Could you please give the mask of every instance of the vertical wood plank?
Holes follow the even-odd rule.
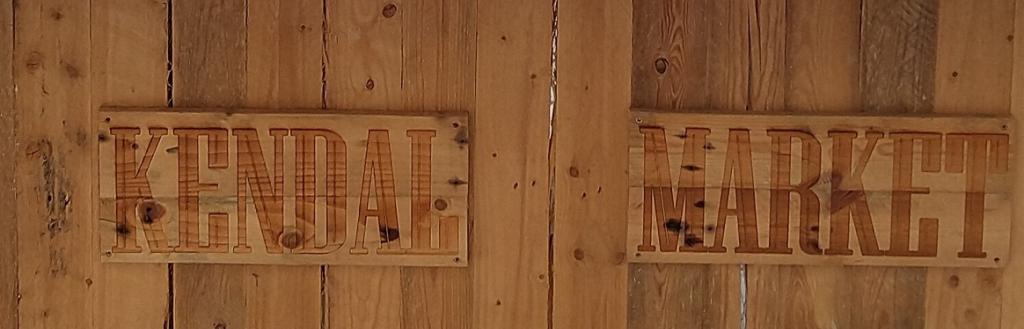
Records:
[[[1014,0],[977,1],[957,0],[944,0],[940,2],[937,45],[935,111],[941,113],[956,113],[969,115],[990,114],[1008,114],[1010,110],[1010,97],[1012,89],[1012,73],[1009,69],[1013,64]],[[929,268],[927,279],[925,328],[998,328],[1000,324],[1001,306],[1002,269],[973,269]],[[948,217],[948,223],[955,223],[957,219]]]
[[[549,205],[548,161],[551,72],[552,2],[548,0],[509,1],[499,0],[483,0],[478,2],[477,21],[487,23],[478,25],[477,42],[476,95],[473,138],[473,173],[478,183],[473,188],[474,227],[471,242],[472,307],[471,328],[507,329],[528,328],[546,328],[548,324],[548,291],[550,280],[548,271]]]
[[[756,1],[753,9],[750,13],[750,79],[750,109],[756,111],[785,111],[785,90],[787,78],[787,19],[788,1]]]
[[[931,111],[934,98],[935,79],[934,74],[936,47],[938,0],[864,0],[862,19],[862,82],[863,104],[866,111],[885,113],[927,112]]]
[[[786,60],[787,64],[786,94],[786,108],[793,111],[806,112],[856,112],[861,110],[860,105],[859,67],[860,55],[861,0],[822,1],[806,0],[788,0]]]
[[[861,97],[864,110],[870,112],[889,113],[932,112],[935,96],[935,76],[938,0],[901,0],[897,1],[863,0],[861,38]],[[846,299],[852,301],[848,326],[855,327],[887,327],[924,328],[926,270],[917,268],[848,268],[846,274],[850,280],[849,288],[842,293]]]
[[[451,111],[469,111],[474,104],[476,64],[476,0],[424,0],[402,2],[403,41],[402,48],[402,74],[403,110],[410,111],[434,110]],[[416,268],[408,267],[402,269],[402,285],[403,329],[429,328],[469,328],[471,315],[470,272],[469,268]],[[488,212],[478,212],[480,207],[474,207],[471,221],[480,218]]]
[[[402,286],[402,323],[401,328],[410,329],[457,328],[468,329],[471,315],[471,308],[469,303],[470,287],[467,268],[412,268],[406,267],[401,270]]]
[[[1024,312],[1010,311],[1024,309],[1024,289],[1019,288],[1024,286],[1024,261],[1019,261],[1024,258],[1024,243],[1011,243],[1010,259],[1003,271],[1002,276],[1003,284],[1000,292],[1003,300],[1002,309],[1007,311],[1001,313],[1001,329],[1019,329],[1024,328]],[[1017,127],[1024,127],[1024,0],[1014,0],[1014,32],[1011,39],[1014,48],[1013,53],[1011,101],[1011,114],[1015,118]],[[1024,236],[1024,225],[1011,225],[1011,236],[1018,238]],[[1024,191],[1024,175],[1018,174],[1014,182],[1014,191]],[[1024,214],[1024,202],[1018,202],[1014,204],[1013,214]],[[1017,137],[1016,155],[1024,151],[1024,143]]]
[[[246,59],[246,106],[257,108],[322,108],[323,101],[324,8],[322,0],[254,0],[248,2],[247,20]],[[307,329],[320,328],[322,319],[321,300],[321,266],[272,266],[246,265],[246,288],[247,328],[286,328]]]
[[[329,50],[326,54],[327,66],[327,85],[330,91],[327,95],[328,108],[352,108],[393,109],[400,108],[402,100],[402,20],[405,10],[401,0],[329,0],[327,5],[328,25],[327,43]]]
[[[91,205],[92,167],[80,165],[90,163],[93,140],[90,127],[90,11],[88,2],[64,0],[18,1],[15,11],[16,23],[15,70],[17,90],[16,105],[19,115],[16,161],[17,192],[15,209],[18,226],[19,328],[90,328],[94,323],[94,305],[92,301],[93,266],[100,256],[94,252]]]
[[[805,0],[790,0],[786,3],[785,44],[781,49],[785,58],[784,77],[775,77],[783,86],[784,108],[773,102],[762,103],[770,110],[783,110],[801,112],[860,112],[859,69],[861,4],[859,0],[827,1]],[[849,314],[849,301],[843,297],[843,286],[835,283],[848,281],[845,268],[839,267],[766,266],[750,265],[748,275],[747,323],[749,328],[829,328],[848,322]],[[790,301],[783,304],[780,300]]]
[[[775,40],[754,39],[751,33],[759,20],[757,3],[748,1],[660,0],[658,1],[634,1],[633,25],[633,105],[675,111],[709,110],[740,111],[746,110],[753,94],[750,88],[752,73],[768,77],[778,74],[782,64],[772,60],[776,56],[767,52]],[[630,268],[629,307],[629,328],[645,329],[664,328],[731,328],[740,326],[740,271],[736,265],[632,264]],[[758,99],[776,99],[775,85],[759,90]],[[766,56],[755,72],[750,56],[755,48]],[[780,19],[776,15],[766,18]]]
[[[192,106],[221,107],[242,105],[245,101],[246,75],[246,32],[245,28],[246,0],[173,0],[172,5],[173,105],[184,107]],[[181,264],[173,266],[174,326],[182,328],[244,328],[246,324],[246,281],[244,266],[234,265],[211,265]]]
[[[750,109],[751,59],[752,46],[751,37],[752,30],[751,15],[755,15],[755,1],[745,0],[729,0],[723,1],[707,0],[709,5],[707,19],[710,23],[708,38],[708,79],[709,107],[714,110],[739,111]]]
[[[0,132],[0,137],[3,141],[0,145],[0,156],[4,159],[15,159],[17,151],[15,128],[18,115],[14,107],[14,33],[14,9],[13,2],[0,4],[0,44],[5,45],[4,49],[0,51]],[[0,233],[0,263],[7,265],[0,269],[0,327],[9,328],[17,328],[18,278],[17,260],[18,256],[17,218],[14,211],[8,211],[0,216],[0,226],[10,228]],[[16,209],[15,161],[7,160],[0,168],[0,187],[0,209]]]
[[[625,159],[630,100],[630,89],[632,1],[619,0],[595,0],[591,1],[562,1],[558,3],[558,79],[552,154],[553,162],[554,208],[552,328],[570,328],[619,329],[627,327],[627,288],[628,270],[624,253],[626,216],[626,161],[608,161],[608,159]]]
[[[335,266],[327,268],[328,318],[329,328],[350,328],[354,329],[373,328],[401,328],[402,315],[401,310],[401,281],[400,270],[396,269],[380,267],[342,267]]]
[[[399,110],[402,103],[402,18],[406,10],[400,1],[379,0],[373,1],[349,0],[329,0],[327,4],[327,40],[325,56],[327,61],[326,92],[327,107],[333,109],[368,109]],[[357,267],[331,266],[326,269],[327,318],[330,328],[368,329],[373,328],[402,328],[402,292],[401,269],[393,267]]]
[[[166,1],[142,1],[117,0],[93,2],[92,7],[92,45],[93,73],[92,96],[95,106],[163,106],[167,99],[167,21],[168,9]],[[95,285],[98,297],[95,328],[160,328],[168,321],[168,266],[160,264],[97,264]]]

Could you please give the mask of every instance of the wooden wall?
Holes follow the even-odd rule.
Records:
[[[0,286],[0,328],[546,328],[548,315],[548,152],[552,11],[551,1],[429,0],[17,0],[0,5],[0,109],[0,155],[5,158],[0,169]],[[92,220],[95,170],[88,165],[95,139],[90,118],[100,106],[165,106],[179,107],[245,107],[322,109],[332,111],[375,109],[406,112],[427,110],[470,111],[474,117],[472,175],[492,183],[473,185],[471,266],[464,268],[413,268],[383,267],[100,264]],[[10,189],[17,176],[17,194]]]
[[[1014,66],[1015,30],[1024,2],[1009,0],[615,0],[559,1],[558,88],[554,144],[554,328],[1023,328],[1020,284],[1024,277],[1019,259],[1005,269],[976,269],[912,268],[625,264],[623,251],[626,208],[626,161],[608,161],[626,158],[627,109],[639,107],[676,111],[743,111],[1000,114],[1024,115],[1020,86],[1022,65]],[[1024,256],[1022,243],[1015,243],[1014,258]]]
[[[671,110],[999,114],[1024,117],[1024,65],[1013,65],[1024,49],[1024,0],[489,0],[15,0],[0,4],[0,45],[0,84],[0,221],[0,328],[557,328],[590,329],[749,328],[1024,328],[1024,243],[1014,243],[1013,259],[1005,269],[980,269],[691,265],[632,265],[625,263],[626,159],[629,107]],[[384,267],[100,264],[93,224],[94,169],[87,165],[93,150],[92,116],[101,105],[164,106],[312,108],[334,111],[367,109],[471,111],[473,120],[470,267],[437,269]],[[557,81],[555,114],[550,117],[553,23],[557,12]],[[1014,225],[1015,236],[1024,237],[1024,225]]]

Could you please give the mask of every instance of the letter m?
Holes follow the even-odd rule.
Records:
[[[702,128],[687,128],[683,134],[674,136],[684,140],[683,157],[677,184],[672,185],[667,143],[665,130],[660,127],[640,127],[644,139],[643,158],[643,233],[642,244],[638,246],[638,251],[656,251],[653,241],[653,231],[658,231],[658,240],[661,251],[677,251],[680,232],[684,233],[684,246],[678,249],[684,251],[706,251],[704,244],[704,210],[706,157],[704,147],[710,130]]]

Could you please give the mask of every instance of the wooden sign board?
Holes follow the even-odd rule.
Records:
[[[359,115],[318,112],[259,113],[255,110],[240,110],[236,113],[157,109],[105,109],[99,114],[97,164],[99,181],[98,214],[104,258],[113,262],[143,262],[463,266],[467,264],[469,153],[468,120],[465,114],[438,114],[431,116]]]
[[[628,256],[633,263],[673,263],[825,264],[966,267],[1000,267],[1007,261],[1010,238],[1012,169],[1011,120],[1007,118],[905,117],[666,113],[634,110],[629,155]]]

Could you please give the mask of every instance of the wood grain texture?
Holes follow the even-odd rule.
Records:
[[[362,108],[388,110],[400,110],[402,102],[402,18],[406,11],[401,1],[332,0],[327,2],[327,39],[325,55],[327,66],[325,81],[326,104],[328,108]],[[368,329],[373,328],[401,328],[403,320],[402,305],[402,269],[394,267],[382,267],[360,268],[337,266],[326,267],[327,322],[330,328]]]
[[[99,119],[99,181],[100,235],[106,262],[149,262],[305,265],[332,264],[466,267],[468,185],[450,182],[469,175],[469,151],[461,140],[471,126],[465,113],[422,115],[345,114],[311,110],[229,108],[222,112],[179,107],[171,111],[159,108],[102,108]],[[417,198],[426,195],[426,215],[439,218],[451,219],[451,231],[439,229],[436,239],[428,232],[421,246],[416,246],[415,223],[405,210],[414,209]],[[428,132],[427,151],[414,147],[414,139],[405,135]],[[317,136],[328,141],[320,152],[314,150]],[[204,217],[218,214],[225,219],[220,223],[207,222]],[[194,136],[206,133],[211,142],[201,142]],[[455,241],[450,248],[442,245],[445,239]],[[387,209],[380,219],[373,213]],[[324,189],[318,198],[315,184]],[[322,164],[314,164],[314,157],[324,159]],[[391,237],[378,243],[385,232]],[[199,160],[209,156],[210,164]],[[313,214],[321,206],[323,214]]]
[[[121,0],[95,2],[92,6],[92,53],[93,73],[92,96],[94,106],[110,105],[117,106],[160,106],[165,104],[167,99],[167,23],[168,7],[166,1],[139,1]],[[95,284],[98,299],[95,328],[129,327],[134,328],[158,328],[168,322],[168,266],[161,264],[97,264]]]
[[[861,67],[862,100],[865,111],[888,113],[913,112],[930,112],[935,95],[935,75],[937,20],[939,0],[863,0],[862,26]]]
[[[909,0],[891,1],[863,0],[861,25],[861,100],[864,111],[884,113],[932,112],[934,99],[938,0]],[[851,314],[846,325],[853,327],[879,327],[896,326],[910,328],[924,328],[926,270],[905,268],[893,269],[866,268],[849,271],[850,289],[844,295],[845,299],[856,301],[850,304]]]
[[[754,2],[740,1],[696,1],[658,0],[660,1],[634,1],[633,24],[633,84],[632,103],[637,106],[681,112],[696,110],[715,110],[734,111],[747,109],[750,97],[749,78],[751,74],[751,24],[756,22]],[[631,264],[630,269],[629,292],[629,327],[639,329],[666,328],[738,327],[740,318],[740,282],[739,267],[734,265],[671,265]],[[766,62],[758,72],[769,75],[778,73],[774,62]],[[687,296],[685,304],[675,300],[680,296]]]
[[[985,1],[943,0],[940,4],[937,43],[935,112],[1006,115],[1011,110],[1012,71],[1006,68],[1014,66],[1013,36],[1014,32],[1014,0]],[[1002,304],[1003,270],[932,268],[927,273],[925,328],[1000,328],[1002,312],[1016,313]],[[1020,242],[1021,235],[1015,237]],[[1015,141],[1021,143],[1019,136]]]
[[[476,92],[473,151],[474,175],[488,179],[474,186],[472,209],[476,209],[470,261],[472,304],[471,328],[515,329],[520,328],[546,328],[548,324],[549,259],[548,254],[550,205],[548,154],[550,114],[552,5],[548,0],[511,1],[487,0],[477,2],[477,47]]]
[[[1009,329],[1019,329],[1024,328],[1024,313],[1010,311],[1014,310],[1021,310],[1024,305],[1024,289],[1019,289],[1024,283],[1024,261],[1019,261],[1024,255],[1024,244],[1016,242],[1010,245],[1010,261],[1001,276],[1002,286],[999,292],[1002,297],[1001,310],[1005,310],[1000,316],[1000,328]],[[1018,125],[1024,124],[1024,64],[1024,39],[1016,36],[1024,36],[1024,0],[1014,0],[1014,29],[1013,38],[1009,38],[1013,43],[1014,50],[1013,55],[1014,67],[1013,65],[1010,99],[1010,111]],[[1024,225],[1015,223],[1010,229],[1013,237],[1024,237]],[[1014,181],[1014,191],[1024,191],[1024,175],[1018,174]],[[1014,214],[1024,213],[1024,202],[1018,202],[1014,207]],[[1024,144],[1018,138],[1016,150],[1024,150]]]
[[[787,4],[785,57],[786,67],[784,85],[785,109],[798,112],[860,112],[859,72],[861,0],[826,1],[806,0],[789,0]],[[747,328],[831,328],[850,321],[849,302],[844,296],[845,286],[834,284],[846,279],[848,271],[841,267],[825,266],[748,266]],[[802,296],[789,303],[778,303],[783,296]]]
[[[252,107],[275,108],[323,108],[324,104],[323,58],[325,46],[324,40],[325,30],[324,0],[289,1],[285,0],[248,1],[246,52],[246,105]],[[247,289],[248,328],[321,328],[325,315],[322,299],[321,266],[253,266],[246,266],[247,278]]]
[[[401,281],[401,271],[391,267],[342,267],[334,266],[328,268],[326,283],[328,328],[402,328],[403,317],[401,301],[402,288]]]
[[[626,162],[607,159],[625,159],[627,138],[631,58],[630,42],[632,15],[632,4],[627,0],[559,1],[558,65],[557,101],[554,118],[552,183],[557,187],[554,192],[553,257],[552,328],[571,328],[618,329],[627,327],[627,308],[628,271],[625,252]]]
[[[89,148],[94,137],[89,133],[90,108],[90,23],[88,2],[42,0],[19,2],[16,8],[15,82],[18,87],[15,107],[19,114],[16,161],[17,193],[15,210],[18,220],[19,328],[89,328],[94,325],[95,304],[92,300],[94,277],[93,267],[99,256],[86,246],[93,246],[92,211],[90,205],[92,176],[89,172]]]
[[[330,0],[327,4],[327,12],[326,62],[327,108],[400,109],[402,104],[403,20],[406,10],[401,1],[383,0]]]
[[[1002,286],[999,292],[1002,298],[1000,328],[1005,329],[1019,329],[1024,328],[1024,312],[1012,311],[1024,309],[1024,282],[1024,260],[1024,243],[1015,242],[1011,244],[1010,260],[1002,274]],[[1024,0],[1014,0],[1014,26],[1012,38],[1008,37],[1009,41],[1013,41],[1013,67],[1011,74],[1010,112],[1015,119],[1017,125],[1024,124],[1024,64],[1024,38],[1016,36],[1024,36]],[[1011,227],[1011,235],[1020,239],[1024,234],[1024,225],[1015,223]],[[1014,181],[1015,191],[1024,191],[1024,175],[1018,174]],[[1017,202],[1014,207],[1014,214],[1024,214],[1024,202]],[[1018,138],[1016,148],[1018,152],[1024,149],[1024,144]]]
[[[870,265],[906,266],[1001,267],[1008,251],[1011,201],[1008,139],[1012,134],[1009,117],[929,117],[732,114],[681,113],[633,109],[633,129],[630,140],[630,196],[628,244],[630,262]],[[958,163],[964,168],[964,138],[974,139],[979,138],[990,151],[979,155],[971,151],[966,170],[951,170]],[[850,193],[866,195],[855,217],[857,240],[852,242],[851,215],[840,211],[852,203]],[[904,132],[923,128],[931,142],[916,151]],[[929,190],[914,198],[899,199],[900,192],[912,186],[927,186]],[[854,156],[853,146],[870,143],[863,153],[872,156]],[[965,184],[967,175],[980,176],[981,186]],[[850,168],[855,158],[865,163],[865,169]],[[867,131],[877,133],[873,143],[865,142],[865,137]],[[925,159],[916,163],[925,173],[909,167],[914,158]],[[797,155],[792,144],[800,144],[799,160],[787,160]],[[934,218],[925,220],[913,228],[909,223],[919,218]],[[984,201],[969,197],[976,191],[984,196]],[[851,132],[845,139],[837,136],[842,130]],[[730,218],[735,210],[739,227]],[[738,206],[729,205],[734,193]],[[788,134],[789,129],[799,129],[800,133]],[[862,221],[873,227],[862,230]],[[961,152],[952,151],[959,141]],[[675,136],[685,131],[685,140]]]
[[[0,44],[7,45],[0,53],[0,132],[0,137],[3,141],[0,145],[0,159],[15,159],[18,151],[15,129],[19,113],[15,110],[14,71],[14,7],[12,2],[0,5]],[[0,226],[11,228],[0,234],[0,264],[9,264],[0,269],[0,327],[17,329],[18,282],[18,240],[16,211],[8,211],[0,217]],[[0,190],[0,209],[16,209],[15,161],[7,160],[0,167]]]
[[[174,106],[197,106],[220,107],[242,105],[246,99],[246,0],[174,0],[172,4],[172,59],[173,71],[172,100]],[[173,266],[174,327],[194,328],[207,327],[242,328],[247,325],[246,290],[247,286],[245,267],[236,265],[181,265]]]
[[[790,110],[801,112],[860,112],[860,91],[859,80],[861,5],[861,0],[822,1],[806,0],[788,0],[787,5],[786,38],[786,51],[785,107]]]
[[[404,1],[399,9],[403,12],[401,19],[404,26],[402,38],[402,71],[403,111],[439,110],[444,111],[465,111],[471,109],[475,103],[476,33],[476,1],[466,0],[448,1],[442,0]],[[430,328],[469,328],[472,311],[471,275],[470,269],[418,268],[402,268],[403,329]],[[472,221],[485,218],[486,210],[474,206],[470,216]]]

